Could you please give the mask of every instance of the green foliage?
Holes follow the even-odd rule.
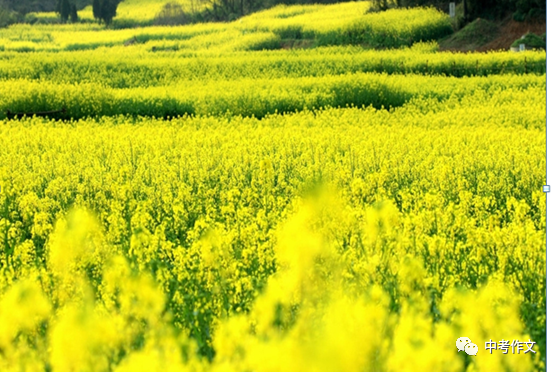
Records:
[[[509,12],[515,12],[514,19],[523,21],[529,16],[544,16],[546,8],[546,0],[463,0],[457,1],[456,18],[461,17],[461,20],[457,20],[459,28],[472,21],[478,18],[485,18],[490,20],[497,19],[501,19]],[[399,0],[395,1],[373,0],[371,9],[376,10],[384,10],[393,7],[433,6],[447,12],[450,1],[436,0]]]
[[[22,15],[25,15],[30,12],[59,12],[59,0],[0,0],[0,6],[2,6],[13,11],[15,11]],[[81,10],[86,6],[91,4],[91,0],[72,0],[69,2],[74,2],[76,6],[77,10]]]
[[[75,23],[79,21],[76,4],[72,3],[70,6],[70,12],[69,17],[72,23]]]
[[[57,0],[43,0],[45,1],[37,0],[0,0],[0,6],[16,12],[23,16],[28,13],[32,11],[45,9],[46,10],[55,10],[57,5]]]
[[[523,6],[518,6],[513,16],[513,19],[520,22],[531,20],[542,19],[546,20],[546,8],[536,4],[531,5]]]
[[[369,14],[367,18],[358,20],[346,25],[340,29],[316,35],[316,41],[318,45],[360,44],[375,48],[396,48],[404,46],[409,46],[417,42],[437,40],[450,34],[454,31],[447,17],[433,8],[412,10],[396,9],[389,10],[381,14]],[[378,17],[382,17],[382,22],[375,22]]]
[[[539,36],[533,33],[529,33],[525,35],[520,39],[517,40],[510,46],[515,47],[519,47],[520,44],[524,44],[527,50],[528,49],[541,49],[545,50],[546,48],[546,40]]]
[[[473,50],[493,40],[498,36],[499,26],[494,23],[484,19],[479,18],[471,22],[447,39],[442,41],[441,40],[441,45],[446,48],[454,48],[458,50]]]
[[[16,12],[12,11],[7,8],[0,5],[0,28],[6,27],[10,25],[11,24],[15,23],[21,18],[19,14]]]
[[[99,20],[103,21],[106,26],[110,25],[117,12],[117,7],[121,0],[93,0],[93,13],[95,18]]]
[[[58,0],[58,5],[57,10],[59,14],[61,19],[64,23],[68,21],[71,11],[71,5],[69,0]]]
[[[528,14],[533,10],[542,10],[546,11],[546,0],[514,0],[511,2],[515,3],[515,7],[517,11],[524,14]]]
[[[180,25],[190,23],[190,17],[185,14],[181,5],[173,2],[170,2],[165,4],[154,20],[154,25]]]
[[[527,17],[532,20],[533,19],[542,19],[546,20],[546,9],[540,8],[532,8],[529,12]]]
[[[515,13],[514,11],[513,17],[512,15],[513,20],[520,22],[524,22],[526,18],[526,14],[518,10]]]
[[[79,81],[67,81],[71,74],[68,70],[60,76],[66,82],[56,82],[15,79],[5,80],[0,89],[0,112],[29,113],[56,110],[66,107],[65,118],[76,118],[124,114],[138,116],[173,117],[183,115],[222,115],[226,113],[236,115],[262,117],[274,113],[285,113],[305,109],[316,110],[322,107],[365,107],[390,108],[403,106],[410,101],[429,97],[441,101],[450,99],[471,91],[478,91],[485,95],[497,90],[524,89],[544,89],[541,76],[501,76],[464,80],[463,84],[451,78],[442,76],[392,75],[369,73],[352,73],[329,75],[329,70],[319,71],[320,76],[285,76],[282,68],[272,71],[265,71],[254,78],[255,69],[245,70],[242,77],[236,75],[232,80],[225,79],[224,75],[217,76],[217,66],[197,66],[204,74],[194,75],[193,71],[180,71],[185,77],[178,80],[172,71],[167,71],[167,81],[162,83],[163,76],[153,71],[137,69],[129,76],[109,63],[110,69],[99,64],[98,71],[109,71],[106,75],[89,73],[78,77]],[[475,64],[464,66],[459,59],[456,67],[462,72],[465,67],[474,71],[477,67],[485,74],[488,66]],[[384,72],[400,72],[397,65],[390,63],[374,66]],[[155,75],[162,85],[154,86],[150,81]],[[422,73],[429,72],[424,60],[420,67]],[[443,71],[451,69],[453,64],[446,64]],[[413,69],[412,65],[406,64],[403,69]],[[276,76],[269,79],[266,74]],[[95,81],[104,81],[100,85]],[[264,67],[254,65],[259,69]],[[524,69],[523,63],[519,68]]]
[[[93,16],[95,19],[100,20],[101,18],[101,0],[93,0],[92,4]]]
[[[392,1],[388,0],[371,0],[370,2],[370,6],[368,10],[370,12],[377,12],[387,10],[392,5]]]

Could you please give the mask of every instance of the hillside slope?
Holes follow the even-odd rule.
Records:
[[[440,50],[447,51],[459,51],[463,52],[476,51],[482,52],[498,50],[509,50],[512,43],[527,33],[533,33],[539,35],[546,33],[546,19],[536,19],[523,22],[518,22],[512,19],[511,15],[501,21],[489,21],[482,19],[477,19],[460,30],[440,41]]]

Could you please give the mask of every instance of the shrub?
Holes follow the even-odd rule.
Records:
[[[520,44],[524,44],[528,49],[546,49],[546,40],[537,35],[532,33],[529,33],[525,35],[520,39],[517,40],[510,46],[515,47],[519,47]]]
[[[516,11],[513,15],[513,20],[520,22],[521,22],[525,21],[526,15],[526,14],[520,11]]]
[[[15,12],[0,6],[0,28],[9,26],[11,24],[15,23],[19,20],[18,13]]]
[[[159,25],[180,25],[190,23],[190,20],[183,10],[180,4],[171,2],[165,4],[154,20],[154,24]]]
[[[538,19],[542,18],[546,19],[546,11],[542,9],[534,8],[530,10],[527,17],[529,19]]]

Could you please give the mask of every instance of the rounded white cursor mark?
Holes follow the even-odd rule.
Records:
[[[464,348],[465,352],[469,355],[475,356],[476,355],[478,351],[478,347],[476,344],[472,343],[467,343]]]
[[[471,340],[467,337],[461,337],[457,339],[456,343],[457,349],[458,347],[458,352],[460,351],[464,351],[465,345],[471,343]]]

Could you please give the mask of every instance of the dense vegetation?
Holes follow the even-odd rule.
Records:
[[[430,98],[441,101],[479,91],[485,93],[499,90],[520,89],[545,89],[543,76],[521,77],[511,75],[495,77],[466,79],[462,82],[452,77],[428,77],[415,74],[390,76],[383,74],[357,72],[357,68],[335,69],[331,74],[325,70],[303,76],[308,71],[280,69],[265,71],[265,67],[271,68],[270,61],[263,61],[267,63],[254,63],[252,70],[256,68],[264,72],[258,75],[253,71],[247,76],[241,76],[230,64],[227,70],[218,70],[218,64],[199,65],[192,62],[190,67],[201,70],[192,80],[186,75],[187,70],[179,70],[177,64],[174,71],[159,71],[138,66],[130,75],[123,65],[117,73],[106,63],[98,74],[90,71],[81,76],[78,71],[74,75],[54,76],[50,82],[38,70],[33,81],[19,78],[5,80],[0,88],[0,110],[25,113],[41,112],[65,107],[67,111],[57,117],[64,118],[126,114],[162,117],[174,117],[184,115],[221,115],[225,114],[262,117],[269,113],[283,113],[306,109],[312,110],[327,107],[368,106],[389,108],[402,106],[411,100]],[[426,70],[427,66],[420,63],[419,70]],[[311,68],[317,67],[315,58]],[[110,77],[104,79],[106,69]],[[473,70],[475,65],[470,65],[469,70]],[[521,73],[524,67],[518,66]],[[220,73],[212,75],[215,70]],[[445,69],[450,67],[446,62]],[[441,69],[435,65],[433,69]]]
[[[102,21],[107,25],[111,24],[113,19],[117,14],[116,27],[125,27],[149,24],[163,24],[167,25],[211,21],[230,21],[259,10],[270,8],[276,5],[340,3],[344,0],[287,0],[283,1],[267,0],[129,0],[116,0],[0,0],[0,27],[19,21],[23,21],[26,13],[33,12],[41,12],[26,19],[35,23],[39,19],[44,19],[44,12],[51,12],[47,19],[51,22],[60,18],[64,22],[70,19],[73,23],[90,17]],[[462,25],[479,17],[492,18],[500,18],[514,11],[514,19],[522,21],[530,17],[546,16],[546,0],[463,0],[459,2],[463,16]],[[393,8],[432,7],[447,12],[450,1],[438,0],[372,0],[363,12],[387,10]],[[84,12],[75,12],[84,8]]]
[[[69,43],[78,45],[73,49],[88,49],[104,46],[138,44],[154,40],[166,40],[178,42],[192,53],[204,49],[220,50],[234,44],[263,42],[258,48],[263,49],[275,48],[275,44],[281,40],[310,39],[317,45],[361,44],[379,48],[409,46],[416,42],[432,40],[452,33],[452,27],[446,14],[433,9],[398,9],[376,14],[364,14],[363,10],[368,6],[368,2],[353,2],[329,6],[317,5],[285,7],[281,6],[243,18],[232,23],[211,23],[197,24],[190,27],[147,27],[138,29],[112,30],[99,33],[104,28],[97,25],[88,24],[59,27],[42,26],[32,27],[23,25],[15,26],[0,35],[0,45],[6,46],[14,41],[35,50],[60,50]],[[131,19],[140,20],[142,15],[137,12],[130,12]]]
[[[449,17],[433,8],[397,9],[365,14],[370,2],[340,4],[280,6],[230,22],[182,26],[109,29],[97,24],[12,25],[0,35],[0,371],[303,371],[533,371],[546,369],[546,259],[545,168],[546,52],[540,51],[457,54],[438,52],[435,39],[452,32]],[[119,6],[127,22],[150,22],[148,12],[161,4],[144,0],[145,7]],[[531,353],[518,352],[485,349],[486,342],[502,340],[536,343]],[[476,357],[458,352],[454,342],[463,335],[480,347]],[[311,49],[282,49],[299,40],[311,42]]]

